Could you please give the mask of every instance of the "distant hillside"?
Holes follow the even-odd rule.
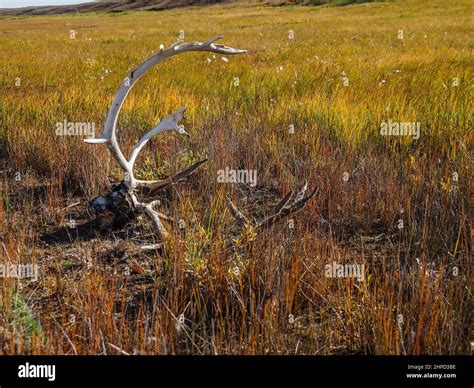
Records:
[[[121,12],[137,10],[157,11],[181,7],[203,5],[222,3],[238,2],[240,0],[106,0],[88,3],[68,5],[40,6],[10,9],[0,9],[0,16],[21,16],[44,15],[93,12]],[[271,6],[281,6],[294,4],[309,5],[321,5],[325,4],[338,5],[344,5],[386,0],[261,0],[259,4],[267,4]]]
[[[133,10],[162,10],[180,7],[206,4],[230,2],[226,0],[139,0],[133,1],[129,0],[127,1],[101,1],[89,3],[66,5],[44,6],[30,7],[10,9],[0,9],[0,16],[19,16],[42,15],[46,15],[70,13],[99,12],[121,12]]]

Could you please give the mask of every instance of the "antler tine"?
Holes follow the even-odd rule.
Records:
[[[127,161],[117,141],[116,134],[116,127],[119,114],[125,100],[133,86],[144,73],[159,62],[178,54],[189,51],[200,51],[219,52],[227,54],[239,54],[247,51],[240,50],[220,45],[215,45],[214,42],[222,37],[217,37],[205,42],[198,42],[184,43],[179,39],[167,49],[161,49],[142,63],[128,74],[124,81],[120,86],[109,109],[102,134],[97,138],[84,140],[88,143],[95,144],[106,143],[112,155],[124,172],[124,178],[122,184],[115,187],[105,196],[97,197],[90,202],[99,214],[110,210],[117,220],[129,219],[128,214],[138,211],[146,214],[151,220],[159,237],[163,239],[169,235],[159,219],[167,217],[153,208],[156,202],[146,204],[139,202],[134,192],[137,186],[143,186],[153,190],[161,189],[184,179],[197,169],[197,168],[207,160],[201,160],[185,170],[166,179],[159,181],[143,181],[135,179],[133,169],[136,159],[139,153],[153,136],[163,131],[174,130],[181,134],[190,136],[185,130],[178,126],[178,122],[182,119],[186,108],[182,108],[161,120],[155,127],[142,136],[132,151]],[[127,209],[127,216],[123,217],[123,209]]]
[[[108,112],[103,131],[99,138],[91,139],[85,139],[86,142],[94,144],[106,143],[112,155],[125,173],[124,182],[128,187],[135,187],[136,183],[133,173],[133,165],[138,153],[152,136],[164,130],[176,130],[182,134],[188,134],[177,126],[177,121],[181,120],[184,107],[167,117],[143,137],[133,151],[129,161],[127,161],[120,148],[116,138],[116,125],[118,120],[118,116],[124,101],[135,83],[145,72],[158,63],[168,58],[183,52],[192,51],[204,51],[224,53],[229,55],[245,53],[246,50],[234,49],[226,46],[216,45],[213,42],[222,37],[217,37],[205,42],[199,42],[183,43],[179,39],[167,49],[161,50],[149,58],[129,73],[120,87],[115,96],[111,106]]]
[[[257,222],[258,227],[268,227],[290,214],[294,214],[303,208],[308,201],[316,195],[318,188],[315,188],[309,195],[305,196],[304,195],[307,190],[307,180],[302,187],[298,192],[291,206],[287,206],[291,198],[291,192],[286,195],[280,202],[277,206],[273,214]]]
[[[284,197],[275,207],[273,214],[270,215],[258,221],[254,221],[253,223],[255,227],[268,227],[290,214],[295,213],[302,209],[308,201],[316,195],[318,188],[315,188],[309,195],[305,196],[308,186],[307,180],[297,193],[290,206],[289,204],[293,195],[292,191],[288,192]],[[232,214],[240,225],[250,223],[249,219],[233,204],[231,200],[227,197],[228,206]]]
[[[190,175],[198,168],[204,163],[208,161],[206,158],[195,163],[191,166],[184,170],[170,177],[166,178],[162,180],[152,181],[141,181],[137,180],[137,186],[141,186],[146,187],[151,191],[149,192],[155,192],[159,190],[162,190],[169,186],[180,182],[186,179]]]
[[[168,239],[169,235],[168,231],[167,230],[161,221],[160,217],[160,213],[154,210],[152,205],[150,204],[144,204],[143,209],[144,213],[149,217],[152,222],[153,225],[159,239],[164,240]]]
[[[146,214],[151,221],[158,238],[161,240],[165,240],[169,238],[169,233],[161,221],[160,217],[162,214],[154,209],[154,206],[160,203],[160,200],[155,200],[147,204],[139,201],[136,196],[132,191],[129,196],[132,198],[133,205],[136,210]]]
[[[308,182],[309,181],[305,180],[304,184],[301,188],[297,193],[294,199],[293,204],[295,204],[302,200],[304,197],[305,192],[307,191],[308,186]]]
[[[291,208],[291,212],[294,213],[300,210],[305,206],[308,201],[314,197],[319,190],[319,187],[317,187],[313,189],[313,190],[310,194],[302,198],[297,202],[295,202]]]
[[[187,51],[205,51],[225,54],[232,55],[242,54],[247,52],[247,50],[236,49],[223,45],[218,44],[214,44],[214,42],[223,38],[223,36],[217,36],[205,42],[190,42],[186,43],[178,44],[174,46],[174,50]]]
[[[189,134],[182,128],[176,124],[182,119],[184,112],[188,108],[184,107],[163,119],[159,124],[141,138],[138,143],[132,151],[131,155],[128,162],[132,170],[139,152],[153,136],[160,132],[171,130],[175,130],[184,135],[189,136]],[[154,181],[146,181],[134,179],[133,186],[136,187],[147,187],[151,191],[155,191],[184,180],[206,161],[208,160],[204,159],[194,164],[190,167],[172,176],[162,180]]]
[[[228,207],[234,217],[238,222],[240,224],[248,224],[250,223],[248,218],[236,207],[230,199],[228,196],[227,199]]]
[[[128,164],[132,170],[136,159],[136,158],[141,150],[152,137],[160,132],[171,130],[176,130],[181,134],[189,136],[189,134],[182,128],[177,125],[177,124],[183,117],[185,111],[188,107],[183,107],[172,114],[168,116],[164,119],[156,126],[142,137],[132,151],[129,159]]]
[[[210,51],[212,52],[233,55],[245,53],[248,51],[246,50],[236,49],[223,45],[218,44],[214,44],[214,42],[223,38],[223,36],[217,36],[202,44],[204,45],[203,46],[203,47],[210,48],[210,50],[206,49],[205,51]]]
[[[279,213],[282,209],[286,207],[286,206],[289,202],[292,196],[293,192],[291,191],[276,205],[275,209],[275,213]]]

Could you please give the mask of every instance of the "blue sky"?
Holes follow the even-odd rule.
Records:
[[[32,6],[54,5],[67,4],[76,4],[88,2],[92,0],[0,0],[0,8],[12,8]]]

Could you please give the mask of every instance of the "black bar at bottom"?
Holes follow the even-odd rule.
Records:
[[[301,356],[296,357],[276,356],[236,356],[106,356],[0,356],[0,388],[9,388],[27,386],[86,387],[90,385],[112,387],[170,386],[174,382],[179,387],[190,384],[226,386],[230,383],[248,385],[258,383],[267,385],[272,382],[291,384],[291,387],[326,387],[330,386],[367,387],[473,387],[472,368],[467,367],[473,360],[468,356]]]

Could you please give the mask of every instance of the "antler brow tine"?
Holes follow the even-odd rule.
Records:
[[[85,142],[93,144],[107,143],[109,151],[124,172],[123,184],[116,186],[114,190],[105,197],[98,197],[91,201],[91,205],[100,213],[110,208],[117,218],[123,218],[123,208],[116,203],[117,198],[126,198],[122,200],[133,209],[146,214],[151,220],[157,234],[161,239],[165,238],[169,235],[160,220],[161,213],[153,208],[155,202],[147,204],[141,203],[135,195],[134,189],[141,186],[147,187],[152,190],[162,189],[184,179],[196,170],[196,169],[207,160],[201,160],[185,170],[166,179],[159,181],[143,181],[135,179],[133,169],[137,157],[139,153],[150,139],[157,134],[164,131],[174,130],[183,135],[188,135],[184,129],[178,126],[178,122],[182,119],[186,108],[181,108],[162,120],[142,137],[133,149],[127,161],[117,141],[116,134],[116,128],[119,114],[122,106],[127,96],[134,85],[145,72],[160,62],[175,55],[190,51],[206,51],[231,55],[244,53],[247,51],[214,44],[214,42],[222,37],[218,36],[205,42],[197,42],[183,43],[180,39],[166,49],[159,51],[150,57],[129,73],[119,88],[108,111],[102,134],[98,138],[90,139],[85,139]],[[122,196],[117,195],[117,191],[126,195]]]

